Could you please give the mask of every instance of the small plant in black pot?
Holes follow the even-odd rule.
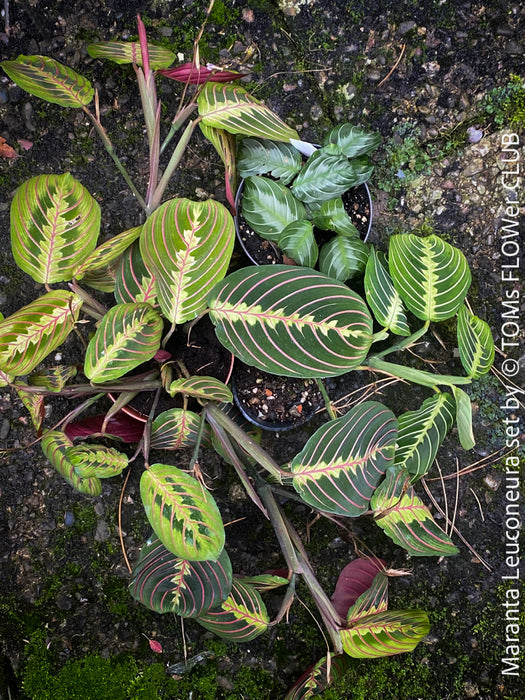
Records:
[[[280,143],[264,139],[246,138],[241,141],[238,156],[238,169],[243,181],[238,198],[237,228],[240,239],[247,253],[256,263],[293,262],[306,267],[318,267],[322,272],[342,282],[364,273],[369,250],[364,241],[370,229],[371,217],[371,201],[366,183],[374,170],[368,154],[379,145],[380,136],[363,130],[350,124],[341,124],[328,133],[322,147],[318,148],[305,142]],[[256,253],[257,246],[264,252]]]

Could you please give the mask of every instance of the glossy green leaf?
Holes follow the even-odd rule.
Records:
[[[318,210],[314,212],[313,217],[314,225],[322,230],[326,230],[333,231],[339,235],[351,238],[359,238],[359,234],[344,206],[341,196],[322,202]]]
[[[140,250],[139,242],[135,241],[123,254],[115,275],[115,298],[118,303],[146,302],[153,306],[155,305],[157,297],[154,275],[150,272],[144,263]]]
[[[87,271],[82,278],[82,286],[88,286],[106,293],[113,293],[115,289],[115,270],[114,268],[116,261],[105,268],[101,268],[91,271]]]
[[[208,81],[199,95],[198,100],[199,113],[205,125],[221,128],[233,134],[271,139],[271,140],[287,142],[291,139],[299,139],[297,132],[284,123],[276,114],[265,105],[248,94],[242,87]]]
[[[458,387],[453,387],[453,392],[456,404],[456,420],[458,431],[458,436],[463,449],[468,450],[472,449],[476,444],[473,432],[472,415],[472,404],[469,395]]]
[[[455,403],[450,393],[440,393],[427,398],[418,410],[405,412],[398,417],[399,425],[398,442],[395,455],[394,464],[406,470],[412,477],[412,483],[427,473],[434,461],[438,450],[454,421]]]
[[[113,264],[133,243],[139,237],[142,226],[132,228],[117,235],[111,238],[96,248],[76,269],[74,273],[75,278],[80,279],[84,277],[87,273],[106,268]]]
[[[386,611],[361,617],[348,629],[340,631],[344,651],[353,658],[378,658],[412,651],[423,638],[428,634],[430,626],[427,614],[419,610],[403,610],[399,611]]]
[[[101,492],[101,483],[99,479],[95,477],[82,478],[75,471],[73,464],[67,459],[67,450],[74,445],[64,433],[57,431],[49,431],[44,436],[41,442],[42,450],[54,467],[71,486],[81,493],[91,496],[98,496]]]
[[[302,203],[297,200],[286,187],[267,178],[256,176],[251,176],[245,180],[241,202],[242,216],[253,230],[266,239],[277,242],[284,229],[293,222],[307,218],[307,213]]]
[[[136,65],[143,66],[142,55],[139,42],[106,41],[87,45],[87,51],[92,58],[98,58],[107,59],[119,64],[126,64],[135,63]],[[165,47],[148,44],[148,55],[150,67],[153,70],[162,69],[170,67],[175,60],[175,54]]]
[[[407,308],[418,318],[427,321],[441,321],[453,317],[462,305],[471,283],[471,274],[466,260],[462,252],[435,235],[420,237],[413,234],[399,234],[391,237],[389,241],[389,260],[390,270],[395,286]]]
[[[197,440],[201,419],[199,415],[191,411],[178,408],[173,408],[165,411],[158,415],[152,423],[151,444],[151,449],[160,449],[175,450],[194,446]],[[210,439],[210,433],[209,426],[205,426],[203,437],[204,444],[209,444]]]
[[[332,655],[329,657],[323,657],[313,666],[304,673],[288,691],[284,700],[308,700],[313,697],[319,696],[333,683],[341,679],[350,667],[352,663],[348,656],[343,655],[337,656]]]
[[[289,579],[273,574],[260,574],[262,575],[246,576],[242,577],[242,582],[256,588],[257,590],[265,592],[289,585]]]
[[[284,253],[298,264],[305,267],[314,267],[317,261],[318,255],[318,248],[313,231],[313,226],[311,221],[301,220],[292,222],[285,227],[279,236],[278,243],[279,247]]]
[[[213,401],[229,403],[234,399],[229,388],[221,381],[213,377],[201,375],[188,378],[183,378],[173,381],[168,388],[168,393],[172,396],[178,393],[182,393],[197,398],[208,401]]]
[[[254,639],[266,631],[269,623],[269,618],[263,601],[258,591],[254,588],[244,583],[238,579],[234,578],[230,595],[221,607],[210,611],[205,615],[197,617],[196,620],[206,629],[213,632],[221,638],[236,642],[247,642]]]
[[[32,178],[20,186],[16,192],[11,205],[11,244],[15,260],[21,269],[28,273],[35,281],[47,284],[72,279],[75,270],[94,250],[100,229],[100,207],[87,190],[71,175],[67,173],[62,175],[40,175]]]
[[[146,267],[154,273],[159,303],[163,313],[172,323],[179,324],[197,317],[206,307],[206,297],[215,283],[222,279],[226,273],[233,249],[235,234],[233,219],[225,207],[218,202],[211,200],[197,202],[177,197],[160,206],[147,220],[143,227],[140,240],[140,248]]]
[[[69,366],[64,365],[52,367],[33,373],[28,377],[27,381],[30,386],[37,386],[53,392],[58,393],[63,389],[68,380],[76,376],[78,370],[76,366]]]
[[[367,154],[377,148],[381,142],[381,138],[380,134],[367,132],[359,127],[346,123],[344,123],[331,130],[324,140],[324,146],[331,144],[336,145],[340,153],[350,158]]]
[[[366,299],[378,323],[395,334],[403,336],[409,336],[410,332],[403,303],[399,294],[395,288],[386,264],[385,255],[377,251],[372,247],[366,266],[364,280]]]
[[[302,167],[302,156],[294,147],[287,143],[271,141],[267,139],[246,138],[241,140],[238,155],[237,165],[240,176],[244,178],[254,175],[262,175],[269,174],[274,178],[279,179],[284,186],[289,183]]]
[[[244,268],[233,273],[215,287],[209,298],[210,316],[221,344],[247,364],[277,375],[311,378],[337,376],[353,369],[363,361],[373,340],[371,316],[362,299],[343,284],[310,269],[276,264],[269,272],[267,266]]]
[[[459,310],[458,317],[457,335],[460,359],[463,366],[468,375],[473,378],[478,378],[489,372],[494,360],[495,348],[490,328],[487,323],[470,312],[464,304]]]
[[[74,327],[80,312],[82,302],[76,294],[62,290],[56,290],[43,295],[10,316],[0,323],[0,369],[16,376],[24,375],[30,372],[49,354],[62,344]]]
[[[352,625],[358,620],[364,617],[375,614],[385,612],[388,607],[388,576],[381,570],[374,578],[369,588],[360,595],[357,600],[349,609],[347,615],[347,621]]]
[[[387,470],[385,479],[375,492],[371,500],[371,507],[375,514],[375,521],[396,544],[402,547],[412,556],[445,556],[457,554],[458,550],[449,537],[435,522],[429,510],[416,495],[413,487],[408,484],[409,474],[397,467],[392,467]]]
[[[112,307],[101,320],[96,332],[90,341],[86,352],[84,370],[85,375],[94,383],[108,382],[120,377],[141,364],[153,358],[160,346],[163,330],[163,321],[159,314],[147,303],[122,304]]]
[[[153,535],[142,548],[139,558],[133,570],[129,587],[132,596],[150,610],[160,613],[172,612],[185,618],[194,617],[207,613],[210,609],[220,606],[230,595],[232,584],[232,569],[230,560],[226,550],[222,551],[217,561],[190,561],[179,558],[165,548],[159,539]]]
[[[321,271],[328,276],[343,282],[356,277],[363,275],[365,270],[370,248],[368,244],[357,238],[350,238],[338,235],[322,246],[319,257],[319,266]]]
[[[89,477],[108,478],[120,474],[128,465],[128,457],[114,448],[107,447],[102,445],[88,444],[75,445],[66,449],[66,456],[68,460],[74,467],[76,474],[81,477]]]
[[[345,156],[326,153],[321,150],[317,150],[309,158],[295,179],[291,189],[294,196],[298,199],[306,203],[330,200],[339,196],[352,187],[356,186],[362,182],[357,174],[354,166]]]
[[[393,462],[397,431],[397,421],[393,413],[379,402],[369,401],[352,408],[345,416],[331,421],[322,426],[310,437],[305,446],[291,462],[290,466],[293,477],[293,486],[305,502],[321,511],[355,518],[368,509],[370,499],[387,468]]]
[[[20,55],[15,61],[4,61],[0,64],[9,77],[20,87],[30,94],[50,102],[65,107],[81,108],[92,101],[94,94],[93,88],[88,80],[68,67],[48,57],[42,56],[28,56]]]
[[[141,496],[147,517],[155,533],[166,548],[180,558],[192,561],[217,560],[224,547],[225,535],[220,513],[211,493],[205,489],[199,481],[174,466],[162,464],[153,464],[142,475],[140,485]]]

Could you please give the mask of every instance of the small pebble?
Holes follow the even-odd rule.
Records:
[[[67,527],[72,527],[75,521],[74,514],[70,511],[66,511],[64,518],[64,522],[66,526]]]

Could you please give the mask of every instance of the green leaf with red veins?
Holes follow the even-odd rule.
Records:
[[[141,496],[147,517],[155,533],[167,549],[178,557],[192,561],[217,560],[224,547],[225,535],[220,513],[211,493],[196,479],[174,466],[162,464],[153,464],[142,475],[140,485]]]
[[[84,478],[89,477],[108,478],[120,474],[128,465],[128,456],[114,449],[102,445],[88,444],[79,444],[66,449],[66,457],[73,465],[77,475]]]
[[[151,449],[158,449],[175,450],[195,446],[199,432],[201,421],[200,416],[194,412],[180,408],[173,408],[165,411],[158,415],[154,420],[152,424],[151,435]],[[203,446],[208,446],[211,442],[210,428],[205,424],[202,436]]]
[[[80,264],[73,274],[75,278],[80,279],[84,277],[87,273],[113,266],[115,262],[133,243],[139,237],[142,226],[132,228],[113,237],[96,248],[90,256]]]
[[[82,301],[76,294],[62,290],[57,290],[45,294],[13,314],[0,323],[0,370],[16,376],[24,375],[30,372],[50,353],[62,344],[74,327],[80,312]]]
[[[168,392],[172,397],[177,393],[182,393],[199,399],[213,401],[229,403],[232,402],[233,398],[231,391],[223,382],[215,378],[202,375],[179,379],[172,382],[168,388]]]
[[[322,658],[313,666],[306,671],[287,692],[284,700],[308,700],[313,697],[319,696],[333,683],[341,679],[352,664],[348,656],[343,655],[337,656],[330,655]]]
[[[227,271],[233,248],[235,236],[233,218],[223,205],[213,200],[197,202],[182,198],[175,198],[160,206],[145,222],[140,239],[140,249],[146,266],[154,274],[159,304],[163,313],[172,323],[179,324],[195,318],[205,310],[207,295],[215,284],[223,278]]]
[[[70,173],[60,175],[39,175],[25,182],[16,192],[11,205],[11,242],[14,258],[21,269],[29,274],[35,281],[48,284],[72,279],[77,268],[94,250],[100,229],[100,207],[87,190]]]
[[[427,614],[419,610],[403,610],[399,611],[386,611],[368,615],[358,618],[349,629],[340,631],[344,651],[353,658],[376,658],[411,652],[428,633],[430,628]]]
[[[101,483],[99,479],[95,477],[91,477],[85,478],[78,476],[73,465],[67,457],[67,450],[73,446],[72,442],[64,433],[57,431],[49,431],[44,436],[41,442],[42,450],[54,467],[63,477],[68,483],[81,493],[91,496],[98,496],[101,492]]]
[[[108,382],[120,377],[141,364],[153,358],[160,346],[163,330],[163,321],[159,314],[146,302],[136,304],[122,304],[112,307],[101,320],[96,332],[90,341],[86,351],[84,373],[94,383]]]
[[[134,63],[139,66],[143,65],[141,49],[139,42],[106,41],[88,45],[87,50],[90,56],[94,58],[108,59],[118,64],[129,64]],[[175,54],[165,47],[156,45],[148,44],[148,55],[150,68],[153,70],[168,68],[175,60]]]
[[[117,303],[142,302],[146,302],[153,306],[156,305],[157,296],[154,276],[145,265],[141,255],[139,242],[135,241],[124,253],[121,258],[120,263],[116,271],[116,281],[114,295]]]

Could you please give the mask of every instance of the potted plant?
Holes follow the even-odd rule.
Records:
[[[11,210],[13,255],[20,268],[45,285],[47,292],[0,322],[0,381],[20,395],[41,435],[42,450],[58,472],[76,489],[91,498],[101,494],[101,479],[118,475],[129,467],[125,452],[96,441],[95,433],[139,443],[134,459],[144,464],[139,486],[144,514],[152,531],[131,571],[130,594],[151,610],[192,618],[225,639],[249,642],[282,619],[293,602],[298,578],[302,576],[324,623],[332,648],[286,697],[309,697],[344,671],[348,657],[367,658],[411,651],[430,630],[425,611],[388,609],[388,579],[397,574],[377,557],[344,562],[332,596],[318,580],[300,536],[280,504],[283,498],[293,499],[330,518],[370,517],[392,541],[413,556],[449,556],[459,551],[416,493],[417,482],[427,473],[447,432],[456,421],[462,446],[473,447],[470,400],[461,388],[489,371],[495,351],[488,326],[465,305],[470,281],[468,263],[460,251],[436,236],[397,235],[391,238],[387,259],[371,248],[364,272],[366,300],[335,277],[300,265],[251,266],[227,273],[234,239],[233,219],[226,207],[214,201],[195,202],[179,196],[162,203],[166,185],[198,123],[224,158],[229,189],[234,181],[233,135],[288,141],[298,134],[242,89],[215,80],[226,77],[199,66],[197,47],[191,65],[170,70],[173,55],[149,45],[139,20],[139,43],[107,42],[90,48],[90,54],[134,64],[145,114],[150,154],[150,180],[143,196],[115,153],[98,115],[87,108],[95,94],[86,78],[48,58],[35,56],[2,63],[9,76],[29,92],[60,105],[82,109],[88,115],[117,166],[144,209],[146,221],[97,246],[101,209],[85,188],[69,174],[38,176],[22,184],[15,194]],[[289,463],[280,464],[232,417],[230,388],[216,377],[192,375],[164,349],[178,326],[208,313],[220,343],[236,358],[262,371],[318,383],[330,416]],[[220,507],[198,470],[202,446],[211,446],[230,464],[250,499],[271,523],[283,555],[285,572],[234,578]],[[322,380],[361,370],[385,373],[433,390],[421,405],[399,416],[378,400],[366,400],[337,417]],[[383,359],[407,349],[436,323],[455,318],[463,375],[442,375]],[[176,115],[163,142],[155,81],[158,70],[197,85]],[[83,321],[91,323],[81,366],[39,367]],[[88,407],[110,393],[118,397],[109,412],[84,426],[83,441],[75,444],[64,429]],[[59,395],[80,400],[58,429],[43,429],[43,396]],[[154,396],[146,422],[137,427],[123,421],[120,410],[133,394],[149,391]],[[189,471],[150,458],[156,449],[171,450],[191,448]],[[260,592],[283,587],[282,606],[272,622]],[[341,128],[317,158],[339,151],[352,136]],[[163,172],[160,176],[160,154],[191,115]],[[181,397],[181,406],[157,413],[161,393]],[[114,295],[112,301],[86,290],[86,286]],[[200,412],[187,407],[191,397]],[[143,368],[152,359],[157,366]]]

